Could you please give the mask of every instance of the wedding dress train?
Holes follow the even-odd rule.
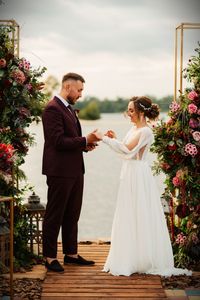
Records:
[[[120,179],[120,183],[111,236],[111,246],[103,271],[108,272],[114,275],[123,275],[128,276],[134,273],[158,274],[163,276],[167,276],[184,274],[191,275],[191,271],[175,268],[171,243],[161,202],[155,180],[152,174],[151,169],[146,159],[147,153],[153,140],[153,135],[152,131],[149,127],[137,128],[133,127],[127,134],[123,142],[104,136],[102,141],[107,144],[116,152],[121,156],[123,162]],[[140,137],[137,146],[131,151],[125,146],[137,133]]]

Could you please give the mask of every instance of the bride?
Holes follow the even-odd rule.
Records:
[[[114,132],[110,130],[104,135],[100,132],[97,132],[98,137],[114,151],[118,153],[123,161],[120,180],[116,209],[113,222],[111,238],[111,246],[103,271],[108,272],[114,275],[123,275],[128,276],[134,273],[159,274],[157,275],[167,276],[184,274],[191,275],[191,271],[174,268],[173,254],[169,235],[164,214],[156,184],[147,161],[147,153],[153,140],[153,134],[151,129],[147,123],[147,119],[154,120],[159,116],[159,109],[157,105],[152,103],[150,99],[146,97],[133,97],[129,102],[127,114],[134,125],[129,131],[122,142],[118,141]]]

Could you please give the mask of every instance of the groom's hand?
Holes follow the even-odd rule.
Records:
[[[90,143],[92,144],[87,144],[85,151],[88,152],[86,151],[91,151],[95,149],[97,145],[98,147],[98,144],[96,143]]]
[[[87,135],[86,137],[87,141],[87,145],[90,144],[92,144],[96,142],[101,140],[97,134],[97,129]]]

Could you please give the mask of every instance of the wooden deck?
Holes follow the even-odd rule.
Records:
[[[120,299],[149,300],[167,299],[164,289],[162,288],[161,281],[159,276],[145,275],[134,274],[134,275],[128,277],[124,276],[113,276],[107,273],[101,271],[109,249],[109,245],[93,243],[91,244],[79,244],[79,252],[84,258],[92,259],[96,262],[94,266],[65,266],[65,271],[63,274],[59,274],[51,272],[47,272],[47,276],[43,283],[42,300],[56,300],[66,299],[95,300],[99,299],[118,300]],[[59,246],[58,257],[61,263],[63,260],[60,244]]]

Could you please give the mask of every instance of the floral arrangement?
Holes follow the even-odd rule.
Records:
[[[38,80],[45,71],[45,68],[34,70],[29,62],[24,58],[18,58],[13,53],[13,44],[11,39],[12,27],[8,26],[0,26],[0,102],[0,142],[10,144],[14,147],[15,151],[18,156],[17,167],[24,162],[24,157],[28,151],[28,147],[32,145],[34,140],[32,135],[26,132],[25,128],[29,126],[34,121],[38,122],[46,99],[41,90],[44,84]],[[1,187],[1,180],[0,185]]]
[[[200,48],[196,48],[197,56],[193,56],[189,61],[187,68],[184,71],[184,77],[192,83],[193,88],[186,88],[177,101],[172,101],[168,115],[170,119],[166,122],[162,122],[154,128],[155,140],[151,150],[158,154],[158,163],[153,167],[157,173],[161,171],[165,173],[166,177],[165,183],[167,187],[163,197],[169,202],[171,210],[171,235],[174,248],[175,260],[177,266],[187,267],[193,265],[197,265],[200,260]]]
[[[2,116],[0,123],[1,127],[5,127],[8,126],[17,128],[18,126],[23,127],[29,126],[31,122],[35,120],[38,121],[42,110],[45,97],[41,90],[44,84],[37,80],[45,72],[45,68],[34,70],[26,59],[16,57],[12,52],[12,45],[10,41],[9,33],[13,30],[9,27],[3,28],[0,27],[0,95],[0,112]]]
[[[2,177],[7,181],[5,182],[9,182],[11,178],[10,179],[12,172],[13,161],[14,153],[14,148],[12,145],[8,144],[0,143],[0,173]]]
[[[24,163],[24,159],[30,146],[34,143],[34,138],[30,133],[26,132],[26,128],[34,121],[38,122],[46,101],[46,96],[41,90],[44,84],[39,80],[46,68],[33,69],[29,61],[24,58],[20,58],[14,55],[14,47],[12,39],[12,31],[15,29],[10,26],[0,25],[0,195],[7,196],[11,195],[15,197],[14,215],[14,246],[15,266],[23,266],[31,262],[31,255],[27,247],[27,242],[29,238],[29,223],[24,214],[25,208],[22,202],[25,189],[18,184],[20,180],[25,178],[25,174],[19,169],[20,165]],[[1,213],[6,213],[4,204],[0,204]],[[11,173],[13,174],[11,182]]]

